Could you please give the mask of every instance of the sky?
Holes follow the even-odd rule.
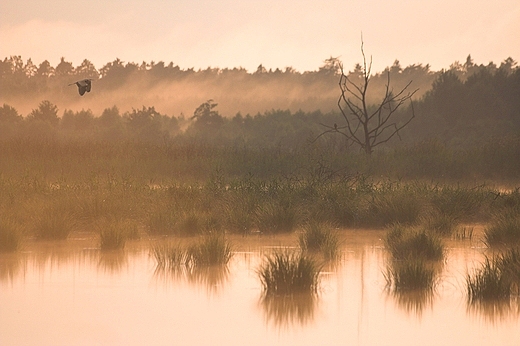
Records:
[[[245,0],[1,0],[0,5],[0,59],[19,54],[25,62],[29,57],[37,65],[46,59],[55,67],[63,57],[77,67],[85,59],[90,60],[98,69],[117,58],[125,62],[172,62],[182,68],[204,69],[208,67],[229,68],[242,67],[253,73],[260,64],[269,69],[292,67],[301,72],[318,70],[328,57],[338,57],[348,71],[362,59],[360,47],[363,36],[365,54],[373,60],[373,71],[381,71],[398,59],[403,67],[413,64],[429,64],[434,71],[447,68],[456,61],[464,62],[470,53],[476,64],[486,64],[492,61],[498,64],[507,58],[520,59],[520,0],[469,1],[463,0]]]

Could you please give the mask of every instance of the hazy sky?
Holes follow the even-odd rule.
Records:
[[[71,0],[1,0],[0,5],[0,59],[13,55],[21,55],[24,61],[31,57],[36,65],[47,59],[54,67],[62,56],[77,66],[86,58],[99,68],[118,57],[125,62],[171,61],[183,68],[230,67],[243,67],[253,72],[260,63],[269,68],[284,68],[290,65],[301,72],[317,70],[329,56],[340,57],[348,70],[360,59],[360,36],[363,31],[366,53],[373,56],[374,70],[379,71],[397,59],[405,66],[416,63],[430,64],[435,71],[447,67],[456,60],[463,62],[470,53],[476,63],[500,62],[509,56],[520,61],[520,0],[471,1],[465,0],[275,0]]]

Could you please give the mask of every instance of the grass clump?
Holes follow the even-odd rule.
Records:
[[[127,240],[128,239],[133,238],[134,239],[138,237],[138,233],[137,224],[131,220],[127,220],[114,218],[115,219],[104,219],[99,226],[100,242],[100,246],[102,250],[112,250],[123,249]]]
[[[387,283],[387,287],[391,288],[395,291],[431,290],[434,285],[436,276],[434,268],[421,260],[408,259],[403,261],[397,261],[388,267],[385,276]]]
[[[320,223],[312,222],[304,227],[304,231],[300,234],[298,239],[300,248],[304,251],[321,252],[326,259],[332,259],[336,257],[338,253],[339,241],[338,236],[332,229],[331,225]]]
[[[158,268],[173,269],[183,266],[188,268],[205,267],[215,265],[226,265],[233,255],[231,246],[223,236],[218,234],[211,234],[196,243],[189,246],[184,246],[180,244],[167,243],[158,243],[153,245],[151,249],[151,254],[156,260]]]
[[[155,259],[157,263],[157,267],[163,269],[170,269],[175,268],[181,266],[187,265],[189,261],[188,251],[182,247],[178,244],[174,244],[166,242],[160,242],[152,245],[151,250],[151,254]]]
[[[268,201],[259,206],[257,213],[257,225],[259,230],[264,233],[285,233],[293,231],[297,226],[298,222],[297,207],[291,203],[283,201]]]
[[[513,210],[508,210],[495,217],[495,218],[485,230],[485,234],[484,238],[487,245],[490,246],[511,245],[520,244],[520,212]]]
[[[198,243],[190,247],[188,251],[194,266],[226,265],[232,257],[232,250],[231,246],[222,235],[216,234],[211,234],[206,236]]]
[[[316,293],[319,281],[319,274],[320,268],[315,260],[311,257],[306,256],[301,253],[296,253],[280,252],[266,257],[265,261],[260,268],[258,272],[265,295],[288,295],[296,293]]]
[[[419,259],[434,261],[442,259],[444,252],[444,248],[442,242],[437,236],[422,229],[406,228],[399,224],[395,224],[388,232],[385,241],[386,246],[395,260]]]
[[[67,238],[74,228],[75,224],[73,217],[69,213],[63,212],[64,213],[52,209],[43,212],[36,220],[34,227],[34,233],[37,239],[42,240],[63,240]]]
[[[481,268],[476,270],[473,275],[467,275],[466,280],[468,297],[470,302],[500,300],[508,299],[513,295],[520,295],[520,248],[513,248],[504,253],[491,258],[486,257],[485,261]]]
[[[0,219],[0,252],[10,252],[18,250],[21,246],[23,239],[23,233],[21,227],[13,221],[6,219]]]

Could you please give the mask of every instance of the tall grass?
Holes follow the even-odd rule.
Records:
[[[110,250],[123,249],[128,239],[136,239],[139,235],[137,225],[133,220],[114,218],[108,218],[99,223],[98,226],[100,237],[100,246],[102,250]]]
[[[444,247],[442,241],[435,235],[422,229],[418,229],[396,224],[388,232],[385,239],[385,244],[394,259],[399,260],[421,259],[424,260],[436,261],[442,259],[444,254]]]
[[[40,214],[37,218],[34,225],[34,234],[38,240],[65,240],[73,230],[76,224],[76,223],[72,215],[68,213],[53,209],[47,209]]]
[[[332,229],[332,225],[314,222],[309,222],[304,228],[303,232],[299,236],[298,240],[300,248],[304,251],[318,252],[322,253],[325,259],[329,260],[337,257],[339,249],[339,239],[337,234]]]
[[[509,209],[497,215],[485,229],[485,234],[484,238],[487,245],[490,246],[504,245],[506,246],[520,244],[520,211]]]
[[[470,302],[481,301],[509,299],[513,295],[520,295],[520,248],[513,248],[492,258],[486,257],[482,267],[476,270],[473,275],[467,274],[466,281],[468,297]]]
[[[314,259],[301,253],[279,252],[266,257],[258,272],[265,295],[288,295],[296,293],[313,293],[317,292],[319,281],[319,275],[320,267]]]
[[[233,254],[231,244],[225,239],[223,235],[215,234],[211,234],[203,237],[195,243],[190,245],[181,245],[180,243],[160,242],[153,244],[151,248],[151,254],[155,259],[159,268],[171,269],[175,269],[179,267],[196,268],[218,265],[227,265]]]
[[[232,247],[224,237],[224,236],[217,234],[211,234],[206,236],[196,244],[189,248],[188,252],[195,266],[227,265],[232,256]]]
[[[11,252],[20,249],[21,245],[23,241],[23,232],[21,226],[12,220],[8,218],[0,218],[0,252]]]
[[[434,285],[436,276],[435,273],[435,269],[422,260],[412,259],[407,259],[403,261],[395,261],[390,265],[388,267],[385,277],[388,287],[395,291],[431,290]]]

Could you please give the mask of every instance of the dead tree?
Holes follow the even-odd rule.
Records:
[[[395,94],[390,87],[390,70],[387,71],[387,80],[383,97],[379,103],[369,104],[367,97],[371,77],[372,57],[368,66],[365,55],[362,40],[361,51],[363,58],[363,65],[360,72],[360,77],[357,83],[346,75],[340,63],[341,74],[339,82],[341,94],[337,103],[345,124],[322,125],[328,129],[318,136],[328,133],[339,133],[360,147],[367,155],[371,155],[375,147],[388,141],[396,135],[400,138],[399,131],[408,125],[415,116],[412,97],[419,90],[408,91],[412,81]],[[397,110],[409,100],[411,105],[411,115],[399,121],[395,119]]]

